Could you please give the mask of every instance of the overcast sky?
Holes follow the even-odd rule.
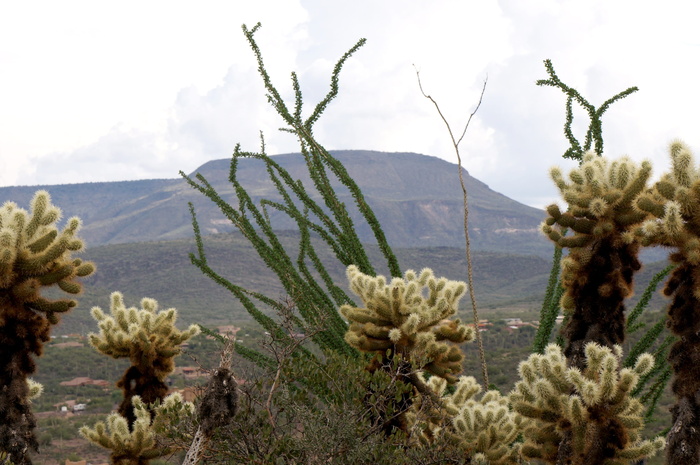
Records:
[[[419,93],[414,66],[419,69],[425,90],[437,100],[455,130],[463,126],[476,103],[485,77],[488,83],[483,102],[461,146],[465,168],[496,191],[538,208],[557,196],[546,170],[552,165],[575,166],[560,157],[568,145],[562,133],[565,97],[559,90],[534,86],[535,80],[547,77],[541,60],[551,58],[562,81],[580,90],[594,105],[635,84],[641,91],[613,105],[603,119],[607,156],[629,155],[638,160],[653,159],[656,175],[667,169],[667,145],[678,137],[700,150],[700,35],[697,25],[700,2],[669,0],[663,3],[616,0],[559,1],[551,0],[365,0],[145,1],[60,1],[3,2],[0,8],[0,186],[49,184],[153,178],[175,178],[180,169],[189,173],[208,160],[228,158],[239,141],[245,150],[257,150],[260,130],[265,132],[268,154],[298,151],[293,136],[276,131],[282,121],[267,104],[253,57],[241,32],[241,24],[263,23],[257,37],[274,83],[289,97],[291,89],[289,72],[297,71],[309,106],[326,92],[330,73],[337,59],[362,36],[368,43],[348,62],[340,81],[340,94],[317,125],[316,136],[327,148],[417,152],[457,162],[446,129],[432,105]],[[587,120],[579,113],[581,139]]]

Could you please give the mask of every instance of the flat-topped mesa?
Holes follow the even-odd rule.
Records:
[[[584,157],[581,166],[570,172],[568,182],[559,168],[553,168],[550,174],[569,207],[563,213],[555,203],[547,208],[548,217],[542,225],[542,232],[558,246],[569,249],[569,253],[562,261],[562,284],[565,290],[561,303],[563,309],[569,313],[569,319],[563,333],[567,340],[566,355],[571,365],[583,369],[585,365],[585,347],[590,341],[610,348],[624,341],[625,334],[624,299],[632,294],[633,274],[642,267],[637,257],[641,245],[632,232],[633,228],[648,218],[650,214],[635,207],[635,198],[645,190],[651,171],[651,164],[647,161],[637,164],[627,157],[612,161],[589,152]],[[573,231],[574,235],[566,235],[566,231]]]

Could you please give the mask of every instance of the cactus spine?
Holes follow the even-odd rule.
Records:
[[[584,156],[582,165],[569,174],[570,181],[566,181],[558,168],[551,169],[551,176],[570,208],[563,213],[555,203],[547,208],[548,217],[542,227],[542,232],[560,247],[570,249],[569,255],[562,260],[562,284],[565,290],[561,303],[563,309],[569,313],[568,323],[563,331],[568,343],[565,352],[572,366],[583,369],[585,364],[585,347],[590,341],[608,347],[623,343],[625,322],[623,300],[632,293],[633,273],[642,267],[637,257],[640,245],[633,237],[631,229],[646,219],[649,214],[635,209],[633,203],[638,194],[644,190],[651,171],[651,165],[647,160],[639,166],[627,157],[611,162],[590,152]],[[573,230],[573,236],[565,236],[563,230]]]
[[[168,391],[165,379],[174,369],[174,357],[180,354],[182,343],[200,332],[195,324],[183,332],[175,327],[177,312],[174,308],[159,312],[157,300],[146,298],[141,300],[142,309],[127,308],[119,291],[111,294],[111,316],[106,315],[99,307],[92,308],[92,315],[98,322],[100,334],[89,334],[90,343],[100,352],[114,358],[128,358],[132,363],[117,384],[125,396],[118,409],[118,418],[112,416],[108,419],[111,435],[107,434],[104,428],[92,430],[87,429],[81,430],[86,438],[97,444],[111,449],[113,463],[140,465],[157,456],[148,445],[144,445],[141,430],[145,428],[142,410],[144,405],[153,406],[164,400]],[[150,413],[155,422],[157,409]],[[133,435],[136,439],[127,439]]]
[[[51,326],[57,324],[61,315],[77,305],[73,299],[50,299],[40,295],[43,288],[55,285],[68,294],[80,294],[82,287],[78,279],[90,275],[94,270],[94,265],[71,257],[72,253],[82,250],[84,242],[75,236],[81,224],[78,218],[70,218],[63,230],[59,232],[57,224],[62,213],[52,203],[47,191],[38,191],[31,202],[31,211],[27,212],[11,202],[6,202],[0,209],[0,451],[5,451],[16,465],[30,464],[29,451],[39,449],[34,430],[36,423],[29,404],[31,386],[27,378],[37,369],[33,357],[42,355],[43,343],[49,340]]]
[[[638,208],[650,213],[652,217],[635,230],[645,245],[661,245],[674,248],[669,258],[676,266],[666,284],[664,294],[673,298],[668,310],[667,325],[678,338],[668,356],[675,375],[671,388],[678,399],[673,409],[673,425],[668,435],[667,463],[674,465],[700,462],[700,377],[697,372],[700,361],[700,174],[691,152],[683,143],[677,141],[671,144],[670,151],[672,166],[671,172],[666,174],[637,200]]]

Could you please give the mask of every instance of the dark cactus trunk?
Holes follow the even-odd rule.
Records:
[[[581,259],[583,254],[590,254],[590,259],[582,266],[573,282],[568,287],[567,292],[576,304],[562,333],[568,341],[565,350],[569,365],[583,371],[586,367],[585,346],[592,342],[608,348],[622,344],[625,338],[625,328],[624,299],[632,294],[633,274],[642,267],[637,257],[639,248],[637,242],[629,245],[622,242],[619,236],[614,235],[595,241],[585,249],[572,251],[572,258]],[[575,456],[570,443],[572,439],[570,434],[565,436],[560,445],[557,465],[589,465],[602,463],[614,457],[616,451],[625,447],[628,441],[625,428],[612,418],[608,409],[598,409],[592,417],[588,432],[586,446],[580,455]]]
[[[118,413],[126,419],[131,430],[136,419],[133,404],[133,396],[139,396],[144,403],[151,404],[162,400],[167,396],[168,390],[168,386],[155,375],[147,371],[144,373],[134,366],[132,366],[126,370],[123,376],[117,383],[117,387],[122,389],[124,397],[118,408]]]
[[[30,408],[28,379],[36,370],[36,366],[31,354],[40,355],[42,350],[42,343],[48,340],[49,325],[46,319],[31,310],[26,309],[7,298],[0,298],[2,318],[0,322],[0,450],[6,451],[15,465],[31,465],[29,451],[38,452],[38,444],[35,434],[36,420]]]
[[[666,296],[674,296],[668,311],[668,327],[679,339],[672,347],[668,358],[674,372],[672,388],[678,402],[671,408],[673,424],[667,436],[667,463],[671,465],[700,464],[700,334],[700,302],[693,291],[700,288],[700,267],[689,266],[687,262],[674,270],[664,290]]]
[[[582,369],[586,367],[585,347],[589,342],[594,342],[602,346],[611,348],[622,343],[625,337],[624,299],[632,293],[633,274],[642,267],[637,257],[639,247],[636,243],[631,245],[623,244],[619,237],[613,236],[593,242],[590,247],[580,251],[572,251],[572,254],[590,253],[591,259],[581,267],[574,282],[568,287],[567,293],[575,303],[575,310],[569,315],[568,323],[562,332],[567,341],[565,352],[570,366]]]

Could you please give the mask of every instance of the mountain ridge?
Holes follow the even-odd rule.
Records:
[[[176,239],[193,236],[188,201],[194,204],[203,232],[209,234],[229,232],[233,229],[214,204],[189,186],[184,179],[162,179],[31,186],[0,187],[0,200],[11,200],[26,209],[34,192],[39,189],[48,190],[55,204],[62,208],[66,217],[79,215],[84,225],[81,234],[89,246]],[[462,194],[456,165],[433,156],[407,152],[383,152],[360,150],[338,150],[330,152],[341,162],[360,187],[367,202],[374,209],[391,245],[395,247],[440,246],[464,247]],[[464,170],[470,205],[470,236],[474,249],[551,256],[551,246],[538,231],[538,225],[545,216],[543,211],[527,206],[494,191]],[[262,161],[243,157],[238,163],[238,177],[256,202],[263,198],[280,199]],[[228,180],[230,159],[217,159],[204,163],[191,174],[200,173],[226,198],[233,198],[233,189]],[[309,179],[303,157],[299,153],[276,154],[273,159],[287,170],[295,180],[301,180],[313,198],[319,198]],[[354,207],[351,213],[361,240],[370,243],[375,242],[370,229]],[[295,223],[279,214],[272,213],[273,228],[280,230],[295,229]],[[338,180],[331,180],[341,202],[354,206],[354,201]]]

